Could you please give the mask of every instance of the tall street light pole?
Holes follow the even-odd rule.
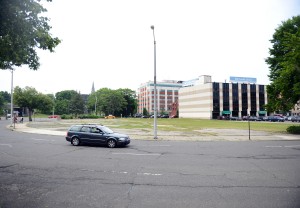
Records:
[[[154,26],[152,24],[151,29],[153,30],[154,46],[154,139],[157,139],[157,99],[156,82],[156,43],[154,30]]]
[[[11,119],[11,127],[14,127],[15,128],[14,122],[15,118],[13,110],[13,68],[11,68],[11,117],[10,115]]]

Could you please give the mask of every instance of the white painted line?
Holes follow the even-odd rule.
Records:
[[[2,146],[7,146],[11,148],[12,148],[12,145],[10,144],[0,144]]]
[[[130,174],[132,173],[125,171],[102,171],[105,173],[121,174],[126,174],[124,175]],[[137,175],[148,176],[160,176],[163,174],[155,173],[136,173]],[[93,172],[97,170],[89,169],[79,169],[82,171],[86,171]]]
[[[151,154],[151,153],[146,154],[132,153],[113,153],[111,154],[120,155],[127,155],[142,156],[158,156],[162,154],[155,153]]]
[[[32,140],[39,141],[52,141],[52,142],[56,140],[41,139],[36,139],[32,138]]]
[[[33,139],[31,140],[40,141],[48,141],[45,139]]]
[[[288,145],[290,146],[285,146],[283,147],[291,148],[296,147],[300,147],[300,145]]]
[[[169,147],[172,145],[140,145],[138,146],[147,147]]]
[[[284,146],[266,146],[264,147],[271,148],[280,148]]]
[[[91,171],[92,172],[96,170],[88,169],[81,169],[81,171]]]
[[[139,175],[153,176],[160,176],[163,174],[151,173],[136,173]]]

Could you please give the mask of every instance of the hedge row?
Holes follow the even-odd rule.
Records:
[[[289,133],[294,134],[300,134],[300,125],[298,126],[290,126],[285,130]]]
[[[79,119],[94,119],[103,118],[102,116],[92,115],[87,115],[89,114],[83,115],[78,115],[78,117],[76,118],[74,115],[69,115],[63,114],[65,115],[61,115],[61,119],[77,119],[77,118]]]

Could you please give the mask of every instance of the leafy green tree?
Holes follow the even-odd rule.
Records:
[[[0,115],[4,114],[3,110],[5,109],[3,108],[4,106],[4,99],[1,93],[0,96]]]
[[[84,102],[80,94],[79,93],[75,93],[77,94],[73,95],[70,101],[70,113],[75,115],[76,119],[78,115],[78,114],[82,114],[84,111]]]
[[[147,115],[146,116],[149,114],[146,108],[143,108],[143,115]]]
[[[53,52],[55,47],[60,43],[59,39],[51,36],[50,31],[51,27],[48,23],[49,19],[41,14],[48,11],[40,4],[40,0],[0,0],[0,69],[11,69],[15,66],[28,65],[30,69],[37,70],[40,64],[36,49],[37,48]],[[52,0],[46,0],[49,2]]]
[[[135,91],[134,91],[130,89],[126,88],[127,89],[118,89],[117,91],[121,93],[126,101],[127,105],[124,106],[120,113],[124,116],[127,116],[132,115],[136,112],[137,106],[137,102],[136,95]]]
[[[64,90],[66,91],[57,92],[55,96],[56,97],[55,102],[55,108],[56,114],[60,115],[65,114],[74,114],[77,118],[77,115],[83,113],[84,109],[84,102],[80,94],[77,92],[73,90]]]
[[[65,91],[57,92],[55,96],[57,100],[71,100],[71,98],[77,94],[77,92],[73,90],[63,90]]]
[[[272,46],[269,50],[270,57],[266,58],[266,62],[269,66],[270,70],[269,76],[271,83],[267,88],[268,96],[268,103],[266,106],[268,111],[288,111],[293,108],[296,103],[300,100],[300,16],[296,16],[283,22],[275,31],[273,35],[273,39],[271,40]]]
[[[4,111],[8,110],[5,108],[5,104],[8,103],[12,102],[11,101],[11,97],[9,93],[5,91],[0,91],[0,115],[3,114],[3,115],[7,113]]]
[[[127,105],[127,103],[125,99],[121,93],[122,92],[120,92],[116,90],[112,90],[111,93],[105,96],[106,105],[106,109],[105,113],[107,114],[118,115],[118,116],[120,115],[120,111]]]
[[[117,90],[114,90],[106,88],[102,88],[97,91],[89,96],[88,101],[88,107],[90,110],[94,110],[95,105],[95,101],[96,102],[97,112],[100,112],[105,114],[106,115],[112,114],[113,115],[120,115],[120,113],[127,104],[127,103],[121,92]],[[97,99],[97,103],[96,100],[96,98]]]
[[[53,104],[53,103],[52,99],[48,96],[41,93],[40,92],[37,98],[38,102],[38,104],[37,109],[41,111],[41,112],[46,114],[50,114]]]
[[[87,106],[90,112],[95,112],[96,115],[99,114],[100,110],[99,111],[100,106],[98,106],[98,103],[97,92],[93,92],[95,93],[90,94],[88,98]]]
[[[29,121],[32,121],[32,114],[34,111],[35,110],[45,110],[46,107],[52,106],[52,102],[50,98],[47,96],[41,93],[37,92],[35,88],[30,87],[26,87],[23,89],[17,86],[18,87],[15,87],[13,96],[14,96],[14,103],[20,107],[28,108],[29,112]]]
[[[39,98],[38,96],[39,102],[39,104],[38,109],[42,112],[40,113],[47,114],[52,114],[54,105],[54,96],[51,94],[40,94]]]
[[[55,104],[56,114],[61,115],[66,114],[70,114],[70,106],[72,97],[75,96],[75,95],[77,92],[73,90],[63,90],[65,91],[57,92],[55,96],[56,98]]]
[[[70,104],[70,101],[68,100],[56,100],[55,103],[55,113],[58,115],[69,114],[70,112],[69,108]]]
[[[4,102],[11,102],[11,98],[10,93],[9,93],[6,91],[1,91],[0,94],[3,98],[4,100]]]

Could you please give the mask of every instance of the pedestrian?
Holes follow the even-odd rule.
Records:
[[[23,116],[21,116],[20,123],[23,123]]]

